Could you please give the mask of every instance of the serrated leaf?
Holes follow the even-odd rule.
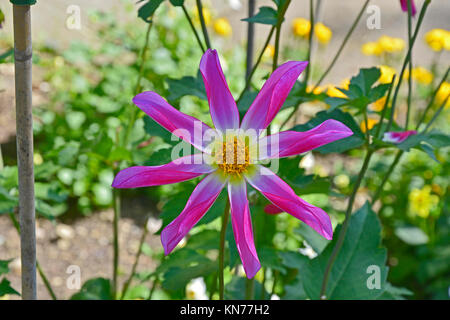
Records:
[[[371,210],[370,206],[367,202],[363,207],[356,212],[350,219],[349,226],[341,249],[334,263],[330,273],[326,294],[327,299],[375,299],[382,295],[386,287],[386,279],[388,269],[386,265],[387,253],[385,248],[381,247],[381,225],[375,213]],[[319,299],[319,294],[325,269],[337,240],[341,227],[340,225],[337,229],[333,240],[319,256],[307,263],[303,271],[302,279],[306,293],[312,299]],[[377,278],[379,286],[369,288],[369,281]]]

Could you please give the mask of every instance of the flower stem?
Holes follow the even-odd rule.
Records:
[[[133,278],[136,272],[137,266],[142,252],[142,248],[148,233],[147,223],[147,219],[146,218],[143,228],[142,234],[140,239],[139,244],[138,250],[135,256],[134,264],[133,264],[131,272],[123,287],[121,297],[120,299],[123,300],[127,292]]]
[[[383,190],[385,185],[389,179],[391,175],[398,163],[404,152],[403,150],[398,150],[397,154],[385,175],[381,183],[378,187],[376,192],[372,199],[372,205],[378,200]]]
[[[314,86],[314,88],[312,91],[318,87],[332,69],[340,56],[347,43],[354,31],[366,9],[370,0],[366,0],[358,15],[344,38],[344,39],[336,54],[330,64]]]
[[[196,0],[199,17],[201,24],[201,26],[205,41],[207,49],[210,49],[211,47],[210,41],[206,25],[203,13],[203,8],[201,0]]]
[[[448,68],[447,68],[446,72],[439,84],[434,91],[430,101],[424,111],[416,126],[416,130],[418,130],[420,126],[423,122],[425,119],[426,115],[433,105],[435,100],[435,98],[439,90],[442,85],[446,80],[448,76],[450,71],[450,67]]]
[[[278,20],[276,26],[275,46],[272,69],[272,72],[276,71],[275,70],[278,66],[278,61],[280,42],[281,28],[284,18],[284,16],[290,4],[291,0],[286,0],[283,5],[278,14]]]
[[[407,111],[404,130],[408,130],[409,121],[410,117],[411,106],[412,86],[412,52],[408,63],[409,68],[408,86],[407,105]],[[408,1],[408,13],[407,17],[408,33],[408,46],[411,47],[412,35],[412,1]]]
[[[356,181],[353,190],[349,199],[344,221],[341,228],[338,238],[327,264],[324,275],[321,289],[320,294],[320,299],[326,299],[326,291],[330,273],[333,265],[338,254],[343,244],[348,227],[352,211],[355,198],[362,181],[367,170],[372,156],[375,151],[369,147],[365,157],[363,164]]]
[[[257,60],[250,73],[246,80],[246,82],[244,88],[239,96],[238,100],[237,98],[237,104],[241,100],[244,94],[248,89],[250,85],[253,76],[255,72],[261,61],[265,51],[270,41],[275,30],[275,26],[272,26],[272,27],[269,32],[268,36],[264,45],[259,55]]]
[[[121,204],[120,189],[113,189],[113,208],[114,212],[113,223],[113,272],[112,291],[112,295],[115,300],[116,298],[117,290],[118,286],[117,281],[118,276],[119,254],[119,222],[121,214]]]
[[[186,18],[187,19],[192,30],[199,45],[199,46],[203,53],[205,53],[205,50],[199,35],[196,29],[188,12],[186,8],[183,3],[182,8]]]
[[[403,64],[399,77],[398,83],[395,90],[392,103],[390,117],[386,131],[389,131],[393,123],[397,99],[399,92],[403,79],[404,74],[411,57],[414,44],[417,37],[427,9],[431,1],[432,0],[425,0],[421,10],[415,30],[413,35],[409,44],[408,51]]]
[[[424,134],[431,126],[440,114],[445,107],[450,97],[450,93],[443,102],[432,118],[427,124],[427,125],[423,131]]]
[[[250,279],[247,278],[246,281],[246,296],[245,300],[253,300],[254,298],[254,278]]]
[[[224,299],[224,261],[225,243],[226,231],[228,223],[230,207],[230,204],[228,200],[227,200],[222,218],[222,224],[220,236],[219,260],[219,268],[218,272],[219,282],[219,299],[222,300]]]
[[[396,75],[394,75],[390,84],[389,89],[384,106],[383,107],[378,125],[377,126],[377,130],[375,135],[373,137],[380,138],[381,131],[383,124],[384,119],[386,114],[393,89],[395,83],[396,77]]]
[[[313,0],[309,0],[310,12],[310,18],[311,30],[309,34],[308,43],[308,49],[307,58],[308,64],[305,71],[305,80],[304,78],[305,88],[307,87],[307,86],[312,66],[312,55],[313,39],[315,28],[315,22],[314,11]],[[295,114],[296,109],[295,111],[292,113]],[[297,109],[298,107],[295,108]]]

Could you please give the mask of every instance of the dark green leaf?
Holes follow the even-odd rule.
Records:
[[[9,264],[12,260],[12,259],[8,260],[0,260],[0,275],[5,274],[7,274],[9,271],[10,270],[8,266]]]
[[[246,285],[247,279],[240,277],[233,277],[230,283],[227,284],[225,288],[225,300],[246,300]],[[261,295],[262,286],[260,282],[254,280],[254,289],[253,287],[254,296],[249,299],[260,299]],[[264,294],[265,299],[269,299],[270,295],[265,289]]]
[[[326,294],[327,299],[376,299],[386,290],[386,280],[388,268],[385,266],[387,256],[386,249],[381,246],[381,225],[375,213],[371,210],[370,206],[367,202],[363,207],[356,212],[350,219],[349,225],[343,245],[333,265],[329,278]],[[325,269],[337,240],[341,227],[339,226],[336,231],[333,240],[319,256],[309,262],[303,271],[302,279],[304,286],[306,292],[311,299],[319,299],[319,294]]]
[[[85,282],[79,292],[73,295],[70,299],[73,300],[112,300],[110,283],[110,279],[100,278],[95,278],[89,280]]]
[[[6,278],[2,278],[4,279],[0,282],[0,297],[1,297],[7,294],[20,295],[17,291],[10,286],[10,280],[9,282]]]
[[[200,74],[197,74],[197,77],[187,76],[180,79],[167,79],[166,81],[169,87],[168,91],[170,92],[168,99],[169,101],[173,101],[187,95],[195,96],[203,100],[207,100],[206,92],[203,80]]]
[[[259,12],[255,15],[251,17],[244,19],[241,20],[244,21],[255,23],[265,24],[272,25],[276,25],[278,20],[277,16],[277,12],[274,8],[264,6],[264,7],[259,8]]]
[[[184,0],[170,0],[170,3],[174,6],[183,6],[184,4]]]
[[[145,4],[139,8],[138,12],[138,16],[146,22],[150,22],[151,21],[151,17],[161,4],[164,0],[150,0]]]

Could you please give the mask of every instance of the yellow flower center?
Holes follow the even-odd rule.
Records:
[[[228,138],[223,142],[218,144],[215,151],[215,159],[219,169],[224,173],[228,175],[235,175],[240,177],[247,170],[250,165],[250,153],[248,144],[242,139],[238,137],[234,136],[235,137]]]

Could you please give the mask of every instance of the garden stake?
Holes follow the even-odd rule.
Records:
[[[246,77],[244,78],[248,79],[250,75],[253,63],[254,41],[254,23],[250,22],[248,22],[247,39],[247,46],[246,67]],[[254,15],[255,7],[255,1],[257,0],[249,0],[248,5],[248,16],[251,17]]]
[[[31,29],[31,12],[30,5],[35,3],[35,1],[22,1],[12,0],[13,8],[15,74],[16,115],[17,141],[17,153],[19,192],[19,210],[21,257],[22,295],[22,299],[27,300],[36,300],[36,249],[35,226],[35,207],[34,184],[33,150],[32,107],[32,52]]]

